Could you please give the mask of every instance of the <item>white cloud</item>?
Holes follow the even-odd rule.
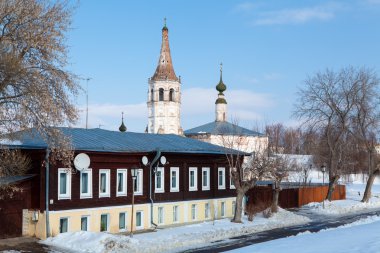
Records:
[[[89,128],[95,128],[99,127],[103,129],[113,130],[117,131],[121,123],[121,112],[124,112],[124,121],[129,131],[142,132],[144,131],[148,121],[147,114],[147,106],[145,102],[135,104],[126,104],[122,105],[112,104],[93,104],[89,106]],[[182,90],[181,119],[182,125],[184,129],[207,123],[215,119],[215,101],[217,97],[217,93],[216,89],[192,88]],[[260,114],[262,110],[276,106],[273,97],[269,94],[255,93],[249,90],[227,90],[225,93],[228,104],[228,119],[237,118],[242,120],[251,121],[260,120],[264,117]],[[80,109],[80,119],[75,127],[85,127],[85,108],[83,105]]]
[[[374,4],[375,5],[380,4],[380,0],[367,0],[367,3],[370,4]]]
[[[256,4],[249,2],[245,2],[241,3],[235,6],[235,11],[240,12],[249,12],[256,8],[257,6]]]
[[[253,22],[254,25],[269,25],[290,24],[300,24],[315,20],[322,21],[326,21],[331,19],[335,17],[335,13],[334,8],[322,7],[313,7],[311,8],[287,9],[276,11],[271,11],[262,13],[258,19]]]

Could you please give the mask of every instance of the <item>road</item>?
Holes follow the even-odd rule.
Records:
[[[316,215],[308,212],[307,210],[292,210],[296,213],[307,216],[313,221],[306,224],[288,227],[269,230],[257,233],[230,238],[226,240],[218,241],[210,244],[209,246],[182,251],[188,253],[192,252],[201,253],[208,253],[223,252],[243,247],[249,246],[253,244],[264,242],[296,235],[299,233],[308,231],[313,232],[317,232],[324,229],[331,228],[335,228],[343,225],[348,224],[369,216],[380,216],[380,210],[373,210],[365,212],[348,215],[331,217],[331,216]]]

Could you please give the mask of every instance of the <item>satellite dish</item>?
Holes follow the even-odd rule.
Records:
[[[148,158],[145,156],[142,157],[142,162],[145,167],[148,163]]]
[[[161,156],[160,161],[162,165],[165,165],[166,163],[166,157],[165,156]]]
[[[88,169],[90,165],[90,159],[88,155],[84,153],[79,153],[74,159],[74,164],[75,168],[79,171],[82,171]]]

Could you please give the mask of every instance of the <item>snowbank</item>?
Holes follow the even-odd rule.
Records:
[[[380,217],[374,216],[359,221],[336,228],[323,230],[317,233],[313,233],[307,232],[298,234],[297,236],[289,237],[257,244],[250,246],[234,250],[228,252],[239,253],[246,253],[250,252],[261,253],[273,252],[290,253],[295,253],[299,252],[306,253],[323,252],[346,253],[362,252],[371,253],[378,253],[380,250],[380,234],[377,232],[380,231]]]
[[[356,213],[366,211],[373,209],[380,208],[380,185],[374,185],[372,189],[372,197],[368,203],[362,203],[361,200],[365,188],[365,184],[350,184],[346,186],[346,200],[338,200],[330,202],[325,200],[325,209],[321,202],[315,202],[307,204],[303,208],[310,210],[312,212],[321,214],[326,215],[340,215]]]
[[[207,222],[179,227],[163,229],[156,232],[140,234],[136,235],[132,238],[122,235],[115,235],[104,233],[85,232],[63,233],[53,238],[49,238],[41,243],[77,252],[92,252],[96,253],[111,252],[173,252],[209,243],[215,241],[232,237],[276,228],[302,224],[310,221],[308,218],[280,209],[279,213],[268,219],[264,218],[262,215],[258,215],[253,222],[249,222],[245,219],[243,224],[232,223],[229,219],[218,220],[214,222]]]

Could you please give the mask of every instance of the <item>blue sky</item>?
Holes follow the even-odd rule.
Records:
[[[214,120],[214,104],[217,94],[215,87],[219,80],[219,64],[223,61],[223,79],[227,86],[228,118],[238,120],[240,125],[248,128],[279,122],[294,126],[297,122],[291,116],[297,89],[306,77],[326,68],[338,69],[347,65],[371,67],[380,74],[380,0],[314,1],[211,1],[171,1],[167,0],[155,1],[104,1],[82,0],[75,12],[71,29],[68,36],[70,70],[85,78],[90,77],[89,86],[89,126],[115,130],[120,126],[121,111],[125,113],[125,123],[129,131],[143,132],[147,124],[147,111],[146,106],[148,79],[154,73],[159,55],[163,22],[166,16],[173,63],[177,75],[182,75],[182,126],[185,130]],[[84,127],[85,94],[81,93],[76,102],[81,111],[81,118],[77,126]],[[81,86],[86,87],[86,81],[81,81]]]

